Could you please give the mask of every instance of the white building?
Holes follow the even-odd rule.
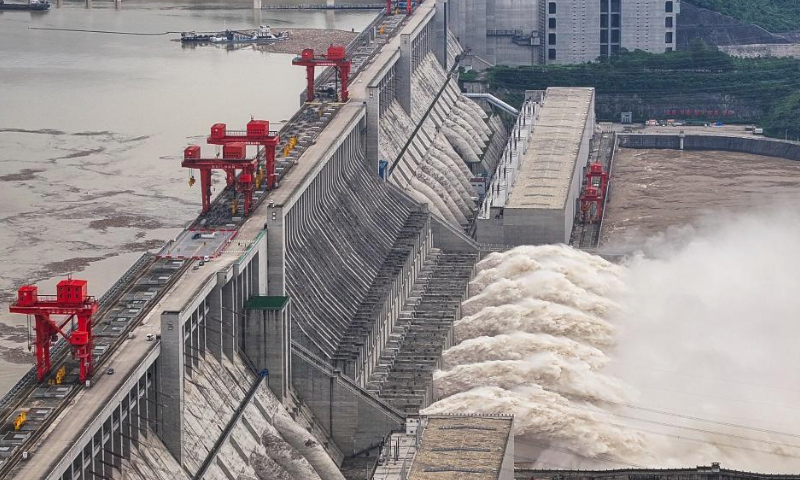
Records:
[[[588,62],[617,53],[621,48],[659,53],[675,50],[676,41],[676,18],[680,8],[680,0],[450,0],[450,26],[463,45],[472,55],[473,67],[479,69],[498,64],[515,66],[550,63],[565,64]]]

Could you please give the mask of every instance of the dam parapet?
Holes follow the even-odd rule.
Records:
[[[681,133],[677,134],[619,134],[619,146],[625,148],[648,149],[704,150],[732,151],[800,161],[800,142],[752,136],[718,135],[686,134]]]

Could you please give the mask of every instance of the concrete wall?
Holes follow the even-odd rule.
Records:
[[[434,248],[450,252],[477,252],[480,246],[460,231],[445,221],[433,216],[430,222]]]
[[[800,161],[800,143],[766,138],[755,136],[751,138],[709,135],[686,135],[684,139],[684,150],[714,150],[739,152],[787,159]],[[627,148],[656,149],[680,149],[680,139],[678,135],[624,135],[619,135],[620,141],[620,147]]]
[[[549,7],[545,5],[546,22],[551,18],[556,18],[557,25],[555,29],[548,29],[544,38],[546,47],[545,52],[546,63],[565,64],[592,62],[600,55],[600,7],[599,2],[588,2],[584,0],[548,0],[548,3],[556,2],[556,15],[549,14]],[[551,61],[549,54],[550,49],[556,50],[556,59]],[[551,35],[555,35],[556,44],[550,43]]]
[[[498,480],[514,480],[514,460],[515,456],[514,433],[513,435],[514,430],[512,425],[511,434],[509,434],[501,467],[498,477]]]
[[[87,418],[83,433],[72,446],[66,455],[54,462],[47,480],[58,480],[64,478],[92,478],[92,471],[96,474],[110,476],[121,467],[123,460],[130,460],[132,451],[139,442],[147,437],[159,423],[158,403],[156,395],[156,361],[161,351],[156,343],[143,361],[105,406],[100,414],[94,418]],[[47,456],[43,456],[32,461],[48,462]]]
[[[787,57],[800,58],[800,44],[758,44],[721,46],[719,49],[732,56],[750,58],[773,57]]]
[[[634,1],[630,0],[621,0],[622,9],[621,28],[621,46],[632,51],[638,49],[655,53],[661,53],[670,48],[674,50],[676,46],[676,18],[680,8],[680,0],[674,0],[673,7],[673,12],[665,12],[665,0]],[[667,17],[671,18],[673,26],[669,28],[665,26]],[[671,42],[666,42],[666,32],[671,32]]]
[[[503,219],[504,243],[508,245],[535,245],[542,244],[563,243],[565,235],[565,211],[561,209],[546,209],[515,208],[505,209]]]
[[[338,371],[332,369],[323,361],[301,347],[294,344],[292,354],[292,369],[295,391],[305,404],[309,406],[322,427],[333,440],[345,456],[352,455],[375,446],[381,442],[389,431],[401,429],[404,422],[403,416],[368,393]]]

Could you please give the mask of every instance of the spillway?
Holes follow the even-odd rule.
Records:
[[[715,461],[739,470],[777,472],[796,471],[800,449],[791,441],[799,424],[785,414],[797,393],[783,389],[782,379],[788,375],[783,360],[793,357],[793,347],[765,329],[759,312],[768,304],[775,322],[783,325],[793,309],[780,295],[760,294],[762,287],[752,283],[745,286],[740,280],[758,273],[762,259],[789,258],[790,242],[775,241],[770,247],[750,249],[760,260],[740,261],[735,271],[718,276],[716,266],[729,264],[750,241],[738,237],[744,224],[771,234],[786,230],[786,216],[757,215],[696,236],[659,253],[657,258],[637,257],[617,266],[602,258],[564,246],[527,246],[489,255],[479,262],[469,288],[471,297],[462,303],[463,317],[455,323],[454,345],[443,352],[441,366],[434,376],[436,401],[424,413],[514,414],[517,459],[534,469],[611,469],[626,465],[671,468]],[[789,267],[772,272],[784,281],[793,275]],[[752,358],[772,358],[778,363],[754,364]],[[762,409],[765,393],[770,393],[772,408]],[[741,301],[741,295],[760,298],[757,302]],[[731,372],[718,377],[710,372]]]

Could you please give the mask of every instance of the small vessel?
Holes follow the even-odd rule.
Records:
[[[257,30],[226,30],[223,32],[185,32],[181,33],[181,43],[187,43],[270,43],[287,40],[289,37],[289,31],[284,31],[272,32],[269,26],[265,25],[261,25]]]
[[[29,0],[28,3],[5,3],[4,0],[0,0],[0,11],[45,11],[50,8],[50,4],[48,0]]]

